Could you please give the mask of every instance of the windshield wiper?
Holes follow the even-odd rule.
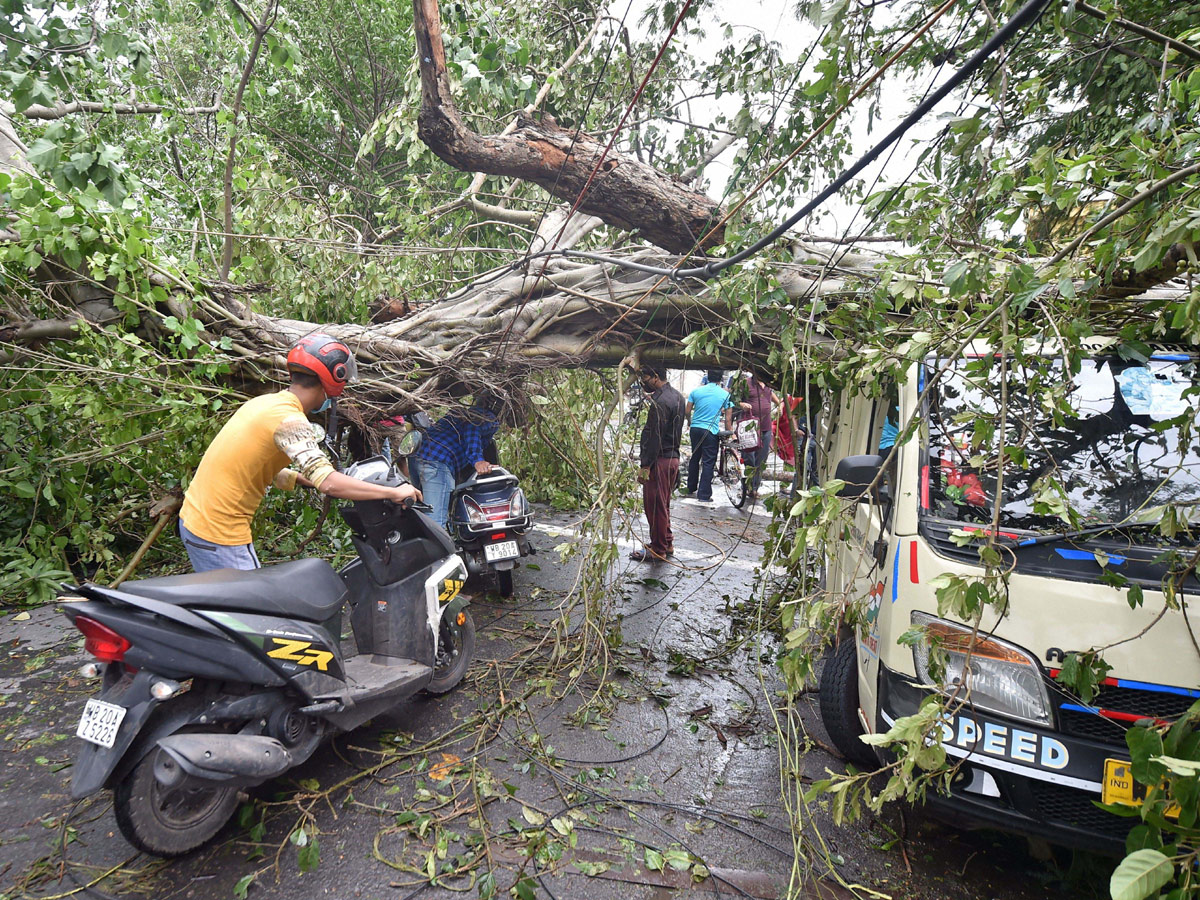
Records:
[[[1083,529],[1039,535],[1035,537],[1019,539],[1014,542],[1017,547],[1022,547],[1066,541],[1082,538],[1110,531],[1154,529],[1158,526],[1158,522],[1140,521],[1120,521],[1103,523]]]

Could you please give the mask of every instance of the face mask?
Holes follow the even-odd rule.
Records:
[[[324,412],[328,410],[332,404],[332,400],[327,396],[321,406],[314,410],[314,413],[320,413]]]

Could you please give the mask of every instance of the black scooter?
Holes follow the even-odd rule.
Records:
[[[476,631],[462,589],[468,573],[445,532],[419,511],[376,500],[355,502],[339,510],[351,529],[359,557],[337,572],[323,559],[306,559],[251,571],[225,570],[127,582],[117,590],[86,583],[60,595],[66,615],[86,637],[85,647],[99,662],[84,667],[86,674],[103,676],[99,697],[88,700],[76,732],[85,742],[75,764],[71,795],[79,799],[107,787],[113,790],[115,816],[123,836],[138,849],[163,857],[187,853],[214,837],[236,809],[240,789],[272,779],[309,758],[326,732],[351,730],[419,691],[447,692],[461,681],[473,654]],[[346,474],[365,481],[398,486],[403,476],[378,456],[347,468]],[[358,653],[344,657],[340,645],[342,611],[347,602]]]
[[[513,595],[513,570],[519,559],[534,552],[527,537],[532,525],[530,506],[516,476],[501,466],[494,465],[490,473],[482,476],[472,469],[468,478],[456,485],[450,499],[448,527],[470,576],[481,577],[494,573],[501,596],[508,597]]]

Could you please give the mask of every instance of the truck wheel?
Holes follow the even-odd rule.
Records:
[[[821,718],[834,746],[848,762],[873,768],[879,764],[870,747],[859,740],[862,730],[858,714],[857,654],[855,638],[844,637],[838,646],[827,657],[820,681],[819,696]]]
[[[449,623],[444,616],[440,627],[437,657],[432,680],[425,686],[427,691],[434,694],[444,694],[458,685],[464,677],[473,656],[475,641],[475,626],[469,610],[461,609],[456,618],[462,622]]]
[[[512,570],[503,570],[496,573],[497,577],[499,596],[507,598],[513,596],[514,591],[513,576]]]
[[[162,751],[155,749],[142,758],[126,778],[119,782],[114,791],[114,812],[120,831],[128,842],[141,851],[161,857],[173,857],[185,854],[203,845],[216,835],[232,815],[238,804],[238,789],[234,787],[190,788],[167,788],[159,783],[153,773],[155,759]]]

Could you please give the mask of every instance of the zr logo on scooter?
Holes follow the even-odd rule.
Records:
[[[300,665],[310,666],[315,663],[320,671],[327,671],[329,662],[333,660],[333,652],[313,649],[310,641],[287,640],[273,637],[277,647],[267,653],[268,657],[292,661]]]

